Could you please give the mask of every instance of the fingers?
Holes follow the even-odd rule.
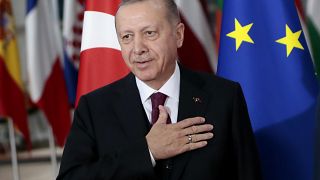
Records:
[[[214,135],[212,131],[214,126],[210,124],[204,124],[206,120],[202,117],[195,117],[186,119],[174,124],[167,124],[167,120],[169,116],[167,111],[164,106],[159,105],[159,117],[157,121],[146,136],[147,143],[150,150],[152,154],[155,159],[166,159],[178,155],[187,151],[190,151],[204,147],[207,145],[209,139],[213,138]]]
[[[168,117],[168,113],[164,106],[160,105],[159,106],[159,116],[157,122],[154,124],[166,124]]]
[[[189,127],[193,125],[201,124],[205,122],[205,119],[202,117],[196,117],[192,118],[189,118],[184,120],[177,123],[176,122],[176,126],[180,129],[183,129]]]
[[[185,145],[183,146],[182,153],[187,151],[191,151],[197,149],[205,147],[207,144],[207,140],[208,140],[214,137],[214,134],[212,133],[207,133],[203,134],[199,134],[186,136],[184,137],[185,141]],[[191,137],[191,141],[190,139]]]
[[[184,137],[185,144],[194,143],[200,142],[201,141],[205,141],[210,139],[214,137],[214,134],[212,133],[205,133],[203,134],[197,134],[187,136]],[[191,140],[191,142],[189,142],[189,136],[190,136]]]
[[[207,141],[199,141],[201,142],[193,143],[185,144],[183,148],[182,152],[190,151],[201,148],[205,147],[207,145]]]
[[[194,125],[184,129],[183,135],[196,134],[206,132],[213,130],[213,125],[209,124],[205,124],[203,125]]]

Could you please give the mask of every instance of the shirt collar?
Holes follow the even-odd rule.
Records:
[[[137,86],[140,94],[140,96],[142,103],[146,102],[148,99],[153,93],[160,92],[177,101],[179,100],[180,80],[180,70],[178,65],[176,62],[175,70],[174,72],[166,83],[158,90],[156,90],[150,87],[142,81],[136,77],[135,76]]]

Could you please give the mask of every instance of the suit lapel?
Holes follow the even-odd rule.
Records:
[[[184,120],[184,119],[198,116],[205,117],[205,112],[207,105],[208,98],[206,93],[199,88],[204,85],[201,84],[201,79],[198,81],[184,69],[180,68],[181,69],[180,92],[179,104],[178,113],[178,121]],[[174,169],[172,173],[172,179],[179,179],[183,172],[185,167],[189,160],[193,152],[187,152],[173,158],[174,164]]]
[[[143,107],[140,97],[138,89],[136,85],[134,76],[131,72],[125,79],[125,85],[120,91],[121,94],[119,99],[115,105],[115,109],[116,113],[119,118],[122,128],[123,126],[123,131],[127,136],[127,138],[132,140],[141,138],[145,136],[148,132],[150,128],[150,125]]]

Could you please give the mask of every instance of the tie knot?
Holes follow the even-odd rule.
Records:
[[[165,101],[167,97],[168,96],[162,93],[158,92],[159,93],[155,93],[150,96],[152,104],[151,123],[152,124],[154,124],[157,120],[159,116],[159,110],[158,106],[160,105],[164,105]],[[167,124],[171,123],[170,117],[168,117],[167,122]]]
[[[157,108],[158,108],[159,105],[164,105],[165,101],[167,97],[168,96],[160,92],[156,92],[158,93],[155,93],[150,96],[151,98],[152,105],[152,109]]]

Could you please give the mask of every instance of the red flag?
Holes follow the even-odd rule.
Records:
[[[62,55],[62,50],[61,33],[59,27],[59,23],[57,11],[57,0],[51,0],[40,1],[32,0],[28,0],[28,5],[26,21],[27,53],[27,64],[29,80],[29,91],[31,99],[44,113],[50,123],[58,145],[63,146],[71,125],[70,109],[68,103],[67,91],[62,69],[61,65]]]
[[[119,5],[120,0],[104,1],[106,0],[86,0],[86,10],[84,15],[83,32],[80,60],[80,64],[78,80],[77,95],[76,105],[81,96],[93,90],[115,81],[126,75],[129,71],[121,55],[120,46],[118,43],[114,22],[114,17]]]
[[[27,116],[23,86],[20,71],[20,67],[19,58],[16,39],[12,12],[11,5],[10,1],[0,1],[0,115],[12,118],[14,124],[22,133],[26,139],[28,145],[30,148],[31,144],[29,134],[27,120]]]
[[[196,70],[210,72],[216,72],[217,63],[217,59],[216,48],[214,42],[213,34],[210,27],[205,4],[207,4],[200,0],[175,0],[181,13],[182,20],[186,27],[185,32],[185,37],[183,45],[179,50],[179,56],[182,64],[191,69]]]

